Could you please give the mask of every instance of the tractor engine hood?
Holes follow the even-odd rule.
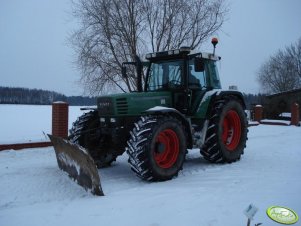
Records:
[[[105,96],[99,97],[97,100],[97,107],[99,112],[99,116],[136,116],[141,115],[141,113],[153,107],[158,106],[171,107],[172,103],[171,92],[136,92],[132,93],[116,94]]]

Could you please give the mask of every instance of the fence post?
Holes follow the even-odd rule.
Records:
[[[64,138],[67,138],[68,136],[68,119],[69,107],[68,103],[59,101],[57,102],[53,102],[52,107],[52,135]]]
[[[299,105],[297,103],[293,103],[291,107],[291,125],[299,126]]]
[[[263,114],[263,109],[262,105],[256,105],[254,111],[254,121],[256,121],[260,122],[262,120]]]

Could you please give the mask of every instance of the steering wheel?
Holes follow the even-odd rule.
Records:
[[[171,79],[168,83],[168,87],[173,88],[174,88],[178,87],[182,85],[181,81],[174,79],[172,81]]]

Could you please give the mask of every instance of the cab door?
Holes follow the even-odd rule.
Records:
[[[147,89],[149,91],[170,91],[172,98],[172,103],[171,107],[176,109],[182,113],[186,115],[190,106],[190,97],[187,91],[187,81],[186,77],[187,69],[187,61],[183,59],[173,59],[166,61],[167,60],[162,61],[152,62],[148,84]]]
[[[166,63],[166,68],[164,68],[164,73],[167,73],[163,76],[166,80],[167,88],[172,93],[173,99],[173,107],[182,113],[186,115],[188,112],[190,105],[190,96],[188,92],[187,91],[186,81],[185,77],[186,73],[185,67],[186,67],[185,63],[186,63],[184,60],[180,59],[181,60],[176,60],[170,61]]]
[[[207,89],[206,73],[205,66],[203,71],[196,71],[195,68],[195,64],[194,59],[192,59],[188,61],[188,68],[187,72],[188,80],[188,88],[190,92],[190,96],[189,107],[188,115],[194,115],[198,109],[200,103],[202,99],[205,94]]]

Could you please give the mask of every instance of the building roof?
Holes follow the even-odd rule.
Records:
[[[287,91],[277,93],[265,96],[269,98],[270,97],[280,96],[283,95],[292,94],[300,92],[301,94],[301,88],[297,88],[299,89],[295,89]]]

